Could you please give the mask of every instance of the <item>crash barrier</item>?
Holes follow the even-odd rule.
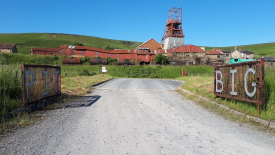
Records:
[[[60,66],[37,65],[33,65],[21,64],[21,73],[22,71],[21,78],[22,85],[21,87],[22,101],[22,105],[25,106],[33,104],[43,100],[48,99],[54,97],[58,97],[61,93],[61,71]]]

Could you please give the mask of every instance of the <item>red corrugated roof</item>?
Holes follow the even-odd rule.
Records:
[[[210,51],[217,51],[221,52],[223,50],[219,49],[213,49]]]
[[[201,48],[194,45],[185,45],[175,48],[176,49],[172,51],[174,52],[204,52]]]
[[[219,51],[206,51],[206,55],[222,55],[223,53]]]
[[[0,49],[11,49],[16,45],[12,44],[6,44],[0,43]]]
[[[109,51],[109,53],[114,54],[131,54],[135,53],[135,50],[111,50],[113,51]]]

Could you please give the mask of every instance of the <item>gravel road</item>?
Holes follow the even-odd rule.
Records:
[[[175,90],[179,88],[182,83],[177,81],[167,80],[129,79],[115,79],[99,86],[90,94],[72,103],[68,106],[61,109],[52,110],[45,113],[44,120],[32,126],[22,129],[10,134],[5,138],[0,140],[0,154],[24,154],[28,155],[47,154],[70,154],[74,155],[79,154],[92,154],[109,155],[114,154],[119,155],[124,154],[149,155],[169,154],[173,155],[180,154],[269,154],[275,154],[275,138],[265,133],[256,131],[247,126],[243,126],[225,119],[214,113],[208,111],[190,101],[183,99],[181,95]]]

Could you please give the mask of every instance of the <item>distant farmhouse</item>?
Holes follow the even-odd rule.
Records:
[[[254,53],[248,50],[244,50],[240,51],[241,58],[244,59],[253,59],[254,57]]]
[[[17,49],[15,45],[16,44],[6,44],[0,43],[0,53],[17,53]]]

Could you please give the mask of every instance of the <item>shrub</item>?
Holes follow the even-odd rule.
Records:
[[[107,58],[108,65],[116,65],[117,63],[117,59],[115,58]]]
[[[163,55],[160,53],[155,57],[155,61],[158,65],[159,64],[165,65],[167,61],[167,58]]]
[[[80,69],[82,70],[77,70],[79,76],[92,76],[97,74],[93,72],[90,72],[86,69]]]

